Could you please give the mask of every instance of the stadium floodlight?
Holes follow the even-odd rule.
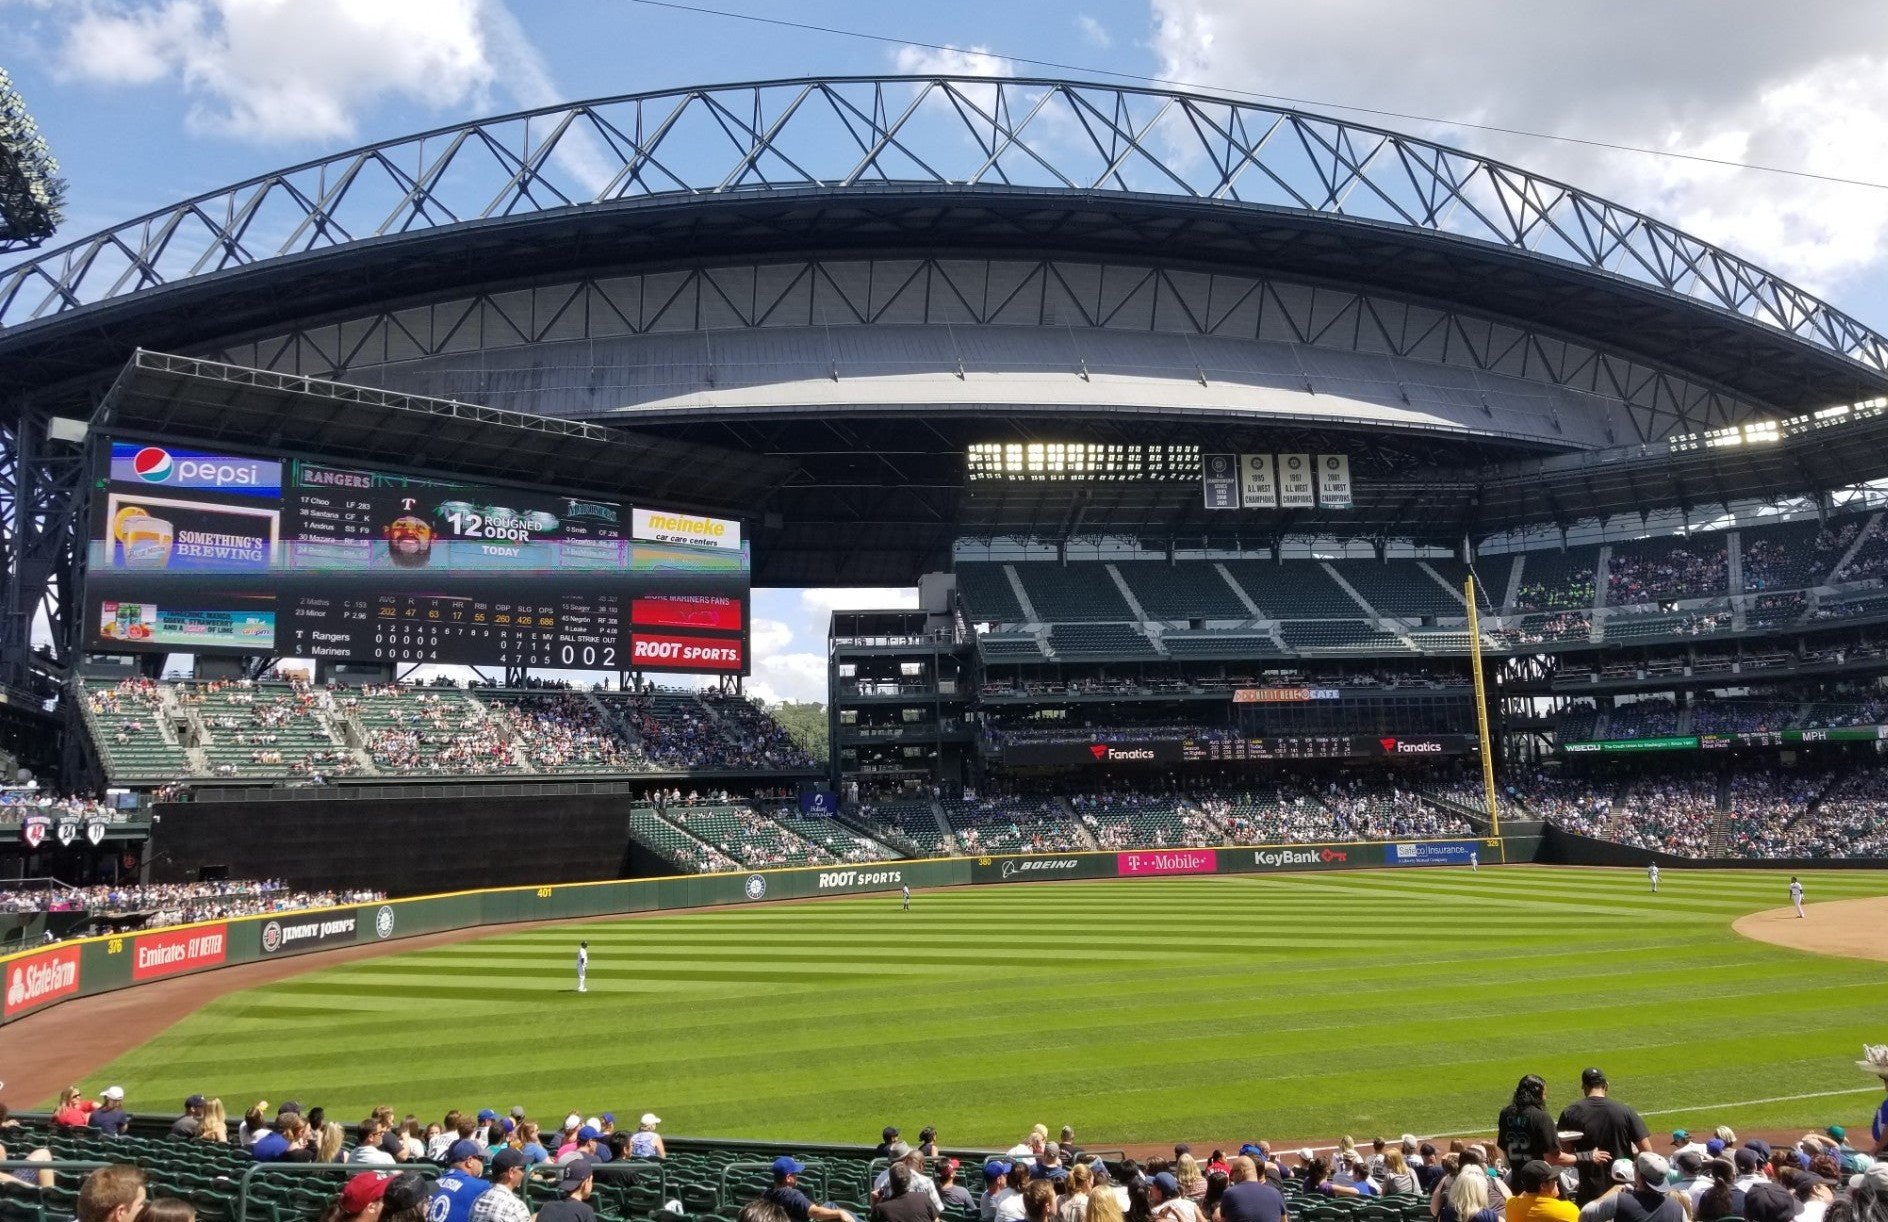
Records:
[[[58,175],[59,167],[5,70],[0,67],[0,253],[38,246],[54,234],[62,216],[66,184]]]

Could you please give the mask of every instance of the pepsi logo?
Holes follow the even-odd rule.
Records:
[[[148,482],[160,483],[168,479],[174,468],[173,459],[169,452],[160,447],[151,446],[140,449],[133,458],[132,463],[134,472],[138,477]]]

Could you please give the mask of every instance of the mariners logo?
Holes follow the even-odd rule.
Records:
[[[147,482],[162,483],[171,475],[174,465],[172,457],[169,452],[159,447],[152,446],[140,449],[132,459],[133,472],[141,479]]]
[[[763,875],[753,874],[746,879],[744,886],[744,894],[748,900],[759,900],[765,897],[767,889],[767,881]]]
[[[375,919],[375,931],[378,938],[384,940],[390,937],[394,931],[396,918],[394,909],[389,905],[383,905],[378,909]]]
[[[271,920],[262,928],[261,941],[262,948],[265,953],[273,953],[280,949],[282,941],[282,929],[279,921]]]

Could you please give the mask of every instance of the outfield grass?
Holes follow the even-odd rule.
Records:
[[[1739,1127],[1864,1126],[1881,1093],[1853,1065],[1863,1042],[1888,1039],[1888,964],[1826,958],[1750,942],[1729,929],[1736,915],[1787,903],[1782,873],[1668,871],[1656,897],[1636,871],[1446,869],[1005,886],[917,894],[909,914],[890,896],[608,922],[518,932],[334,967],[221,998],[88,1080],[90,1090],[121,1081],[133,1112],[168,1112],[193,1091],[222,1096],[233,1115],[257,1098],[298,1100],[350,1121],[380,1102],[435,1118],[450,1106],[660,1113],[669,1133],[872,1142],[883,1124],[937,1125],[946,1144],[1009,1143],[1031,1123],[1074,1124],[1085,1143],[1485,1130],[1522,1072],[1546,1075],[1553,1107],[1572,1096],[1581,1067],[1597,1063],[1656,1127],[1727,1122]],[[1888,872],[1834,872],[1805,878],[1812,901],[1888,893]],[[591,943],[590,993],[574,993],[573,955],[580,935]],[[1852,1092],[1814,1099],[1712,1106],[1819,1092]]]

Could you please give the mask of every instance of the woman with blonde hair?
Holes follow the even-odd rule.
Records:
[[[1085,1222],[1126,1222],[1125,1215],[1118,1196],[1110,1185],[1096,1185],[1086,1194],[1088,1203],[1085,1213]]]
[[[1399,1146],[1388,1146],[1383,1155],[1383,1172],[1381,1178],[1381,1191],[1383,1196],[1404,1195],[1416,1195],[1421,1191],[1416,1176],[1408,1164],[1404,1154]]]
[[[62,1090],[58,1106],[52,1114],[51,1122],[55,1127],[78,1128],[87,1127],[90,1122],[90,1114],[94,1107],[85,1099],[81,1090],[76,1084]]]
[[[318,1137],[316,1161],[324,1163],[338,1162],[345,1142],[345,1129],[339,1122],[329,1121],[323,1125]]]
[[[1086,1222],[1089,1208],[1090,1190],[1093,1186],[1093,1175],[1088,1165],[1078,1162],[1068,1169],[1068,1194],[1060,1201],[1057,1212],[1060,1222]]]
[[[214,1097],[205,1102],[203,1116],[197,1132],[198,1139],[215,1142],[221,1144],[227,1144],[229,1140],[226,1109],[220,1097]]]
[[[1452,1179],[1439,1216],[1441,1222],[1502,1222],[1503,1209],[1492,1204],[1488,1176],[1478,1167],[1466,1167]]]
[[[1204,1175],[1196,1158],[1189,1152],[1183,1152],[1178,1157],[1175,1169],[1175,1177],[1181,1194],[1197,1203],[1205,1198],[1207,1187]]]

